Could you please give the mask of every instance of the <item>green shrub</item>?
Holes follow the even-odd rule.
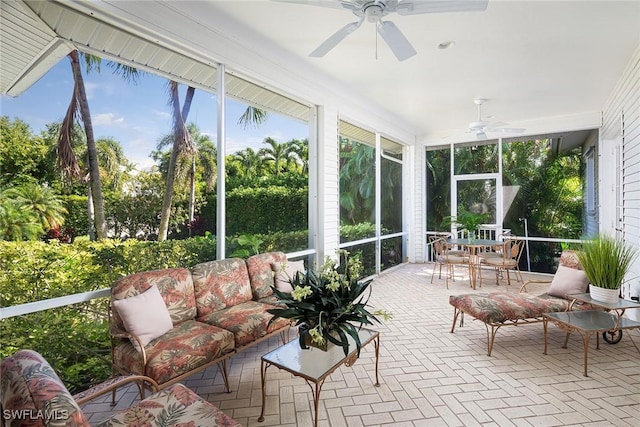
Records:
[[[225,200],[227,212],[233,212],[233,216],[227,216],[226,231],[229,236],[244,234],[256,234],[305,230],[308,226],[308,192],[306,188],[296,189],[291,189],[283,187],[251,188],[242,187],[234,189],[228,192]],[[216,195],[210,195],[207,205],[202,208],[201,215],[208,224],[216,224]]]

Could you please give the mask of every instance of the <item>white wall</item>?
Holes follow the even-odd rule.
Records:
[[[603,123],[600,134],[599,150],[603,155],[599,164],[600,177],[608,176],[606,185],[601,185],[599,190],[601,219],[600,230],[613,234],[620,233],[627,242],[640,250],[640,45],[639,45],[611,95],[603,110]],[[616,143],[621,143],[621,168],[622,204],[620,229],[616,231],[616,197],[615,174],[611,177],[611,171],[616,169],[614,154]],[[622,289],[625,297],[640,296],[640,258],[633,266],[628,278],[630,283]],[[628,315],[640,320],[640,310],[631,310]]]

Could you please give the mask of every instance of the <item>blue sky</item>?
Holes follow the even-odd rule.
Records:
[[[142,168],[150,167],[153,163],[149,155],[155,148],[159,139],[171,131],[171,124],[166,85],[167,80],[150,74],[143,75],[136,85],[123,81],[120,77],[113,74],[112,69],[103,64],[100,72],[83,73],[96,138],[111,137],[120,142],[128,159]],[[10,119],[19,118],[29,124],[34,135],[45,129],[45,124],[62,120],[69,102],[73,85],[70,62],[64,58],[29,89],[16,98],[1,95],[1,115],[7,115]],[[308,138],[308,125],[276,114],[270,114],[268,121],[257,128],[243,129],[235,125],[247,106],[230,100],[227,104],[227,152],[234,152],[247,147],[258,149],[265,146],[262,142],[268,136],[279,142],[285,142],[293,138],[299,139]],[[202,133],[207,134],[216,142],[216,99],[214,95],[200,90],[196,91],[187,122],[195,122]],[[184,98],[185,87],[181,85],[181,103]]]

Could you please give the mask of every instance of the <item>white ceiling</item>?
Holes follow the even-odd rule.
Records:
[[[476,120],[477,112],[473,100],[481,96],[489,100],[483,107],[483,115],[494,115],[493,121],[507,122],[510,127],[528,127],[530,120],[600,112],[633,53],[640,45],[640,1],[544,1],[490,0],[486,12],[425,14],[409,16],[388,15],[386,19],[393,21],[418,51],[417,55],[399,63],[382,40],[377,40],[377,60],[375,25],[366,22],[323,58],[310,58],[308,54],[343,25],[358,20],[350,11],[313,6],[265,1],[216,1],[213,7],[237,22],[225,28],[239,40],[251,40],[247,32],[253,32],[303,61],[342,82],[373,102],[398,114],[424,135],[446,135],[465,131],[469,122]],[[457,42],[453,48],[441,51],[436,45],[449,39]],[[265,45],[260,45],[256,54],[265,55]]]
[[[158,46],[169,46],[203,63],[226,62],[229,71],[261,80],[304,101],[321,103],[316,93],[324,91],[350,99],[363,99],[378,111],[383,110],[397,125],[426,142],[474,139],[465,132],[469,122],[477,120],[474,98],[488,98],[482,114],[495,116],[490,121],[507,122],[509,127],[527,128],[527,134],[562,131],[597,127],[602,109],[633,54],[640,46],[640,1],[592,0],[552,1],[489,0],[486,12],[424,14],[409,16],[389,15],[384,19],[393,21],[419,53],[403,62],[397,61],[384,42],[377,37],[374,24],[366,22],[323,58],[311,58],[307,55],[343,25],[358,20],[350,11],[264,0],[204,1],[75,1],[62,4],[118,28],[124,28]],[[118,31],[105,33],[84,25],[67,25],[55,9],[27,0],[35,11],[52,10],[50,27],[65,40],[71,40],[85,50],[99,49],[97,41],[111,45],[119,40]],[[440,51],[436,45],[445,41],[456,41],[454,48]],[[3,36],[4,72],[7,65],[8,39]],[[18,27],[30,34],[25,18],[17,17]],[[124,43],[110,52],[117,55],[131,43]],[[49,47],[44,40],[41,48],[43,58]],[[8,13],[4,13],[4,30],[13,31],[6,25]],[[275,63],[280,73],[267,72]],[[316,89],[307,91],[301,82]]]

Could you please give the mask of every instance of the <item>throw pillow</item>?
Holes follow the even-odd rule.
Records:
[[[159,337],[173,328],[173,324],[167,307],[158,288],[154,285],[144,292],[135,296],[113,301],[113,304],[122,320],[126,330],[130,333],[139,337],[144,347],[154,339]],[[137,347],[135,340],[131,340],[135,347]]]
[[[305,272],[304,262],[302,260],[298,261],[286,261],[282,263],[275,263],[271,265],[275,273],[275,286],[280,292],[291,293],[293,289],[289,279],[293,279],[298,272],[303,273]]]
[[[559,265],[549,289],[548,294],[554,296],[564,298],[568,295],[573,294],[583,293],[587,292],[588,280],[584,271],[566,267],[562,265]]]

